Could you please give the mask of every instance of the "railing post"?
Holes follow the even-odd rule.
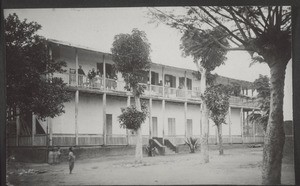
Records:
[[[104,90],[108,89],[106,87],[106,82],[107,84],[106,79],[106,67],[105,54],[103,54],[103,82]]]
[[[75,79],[76,83],[76,87],[80,86],[79,85],[78,78],[78,68],[79,64],[78,59],[78,51],[76,47],[75,49],[75,74],[76,78],[75,76],[76,81]]]

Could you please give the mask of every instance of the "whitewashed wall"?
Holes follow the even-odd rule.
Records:
[[[125,97],[111,96],[107,95],[106,112],[106,114],[112,114],[112,133],[115,134],[126,134],[126,129],[120,128],[120,123],[119,125],[118,117],[121,113],[121,107],[126,107],[127,105],[127,98]],[[102,113],[101,114],[102,116]]]
[[[61,115],[52,119],[53,133],[56,134],[75,134],[75,92],[74,95],[71,101],[64,104],[65,106],[64,110],[66,112]]]
[[[187,113],[187,119],[192,119],[193,129],[193,135],[195,135],[199,136],[200,134],[200,120],[201,116],[200,109],[200,105],[190,104],[188,104]]]
[[[102,134],[103,128],[103,108],[102,95],[94,94],[88,94],[79,92],[78,116],[78,133],[81,134]]]
[[[184,108],[184,104],[182,103],[178,103],[166,102],[165,113],[165,135],[168,135],[168,118],[175,118],[175,129],[176,135],[185,135],[185,131]]]

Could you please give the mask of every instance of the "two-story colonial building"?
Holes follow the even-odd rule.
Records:
[[[54,40],[48,40],[50,53],[53,59],[67,62],[66,73],[55,73],[53,77],[61,77],[67,85],[74,98],[69,102],[65,103],[65,112],[60,116],[44,121],[37,120],[34,115],[30,126],[17,127],[16,137],[8,137],[8,146],[70,146],[135,145],[135,134],[131,131],[121,128],[117,118],[121,113],[121,108],[133,104],[132,94],[124,89],[125,84],[120,73],[114,70],[111,54]],[[141,100],[147,103],[149,110],[149,117],[142,126],[143,144],[147,144],[149,139],[154,138],[167,139],[175,145],[184,144],[187,137],[193,137],[200,138],[202,133],[201,114],[200,81],[195,75],[195,70],[173,67],[155,63],[151,63],[151,67],[148,73],[148,78],[143,81],[147,88]],[[237,80],[219,76],[216,81],[223,84],[238,83],[242,86],[240,92],[243,96],[231,96],[230,101],[230,106],[227,118],[227,124],[223,126],[223,143],[263,143],[263,133],[261,127],[247,120],[247,114],[258,108],[254,98],[256,94],[251,82]],[[214,144],[217,140],[217,132],[214,123],[210,120],[209,129],[209,143]],[[88,76],[92,71],[96,71],[95,77]],[[80,67],[84,73],[77,71]]]

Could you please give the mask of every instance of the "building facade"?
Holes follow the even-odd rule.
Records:
[[[125,145],[135,145],[135,132],[119,127],[118,117],[121,113],[121,108],[128,106],[134,102],[132,94],[124,89],[125,84],[120,73],[114,70],[111,54],[105,53],[59,41],[49,40],[49,54],[56,60],[61,60],[67,62],[66,73],[55,73],[52,77],[61,77],[68,86],[69,90],[73,96],[70,102],[65,103],[65,113],[55,118],[49,118],[45,121],[39,121],[33,114],[31,126],[27,126],[29,132],[24,132],[26,127],[17,126],[16,136],[8,138],[8,145],[13,146],[74,146]],[[146,78],[143,83],[147,87],[142,99],[148,106],[149,116],[142,126],[143,144],[148,144],[148,140],[154,138],[167,139],[175,145],[184,144],[187,137],[200,138],[202,133],[201,114],[200,81],[195,75],[196,71],[151,63],[151,67]],[[230,101],[230,108],[226,119],[227,123],[223,125],[223,143],[263,143],[263,132],[260,126],[247,120],[247,116],[253,111],[258,109],[254,98],[257,92],[252,88],[252,83],[218,76],[217,81],[223,84],[234,82],[242,82],[240,93],[245,96],[231,96]],[[217,142],[217,132],[215,124],[210,119],[209,126],[209,143],[213,144]],[[91,79],[87,76],[92,69],[99,74]],[[78,71],[80,67],[82,71]]]

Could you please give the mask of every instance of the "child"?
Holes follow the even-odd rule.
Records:
[[[60,163],[60,159],[61,155],[60,147],[58,147],[57,150],[57,162],[55,162],[59,164]]]
[[[75,155],[73,153],[73,149],[71,146],[69,149],[69,166],[70,174],[72,174],[72,171],[74,167],[75,159]]]

